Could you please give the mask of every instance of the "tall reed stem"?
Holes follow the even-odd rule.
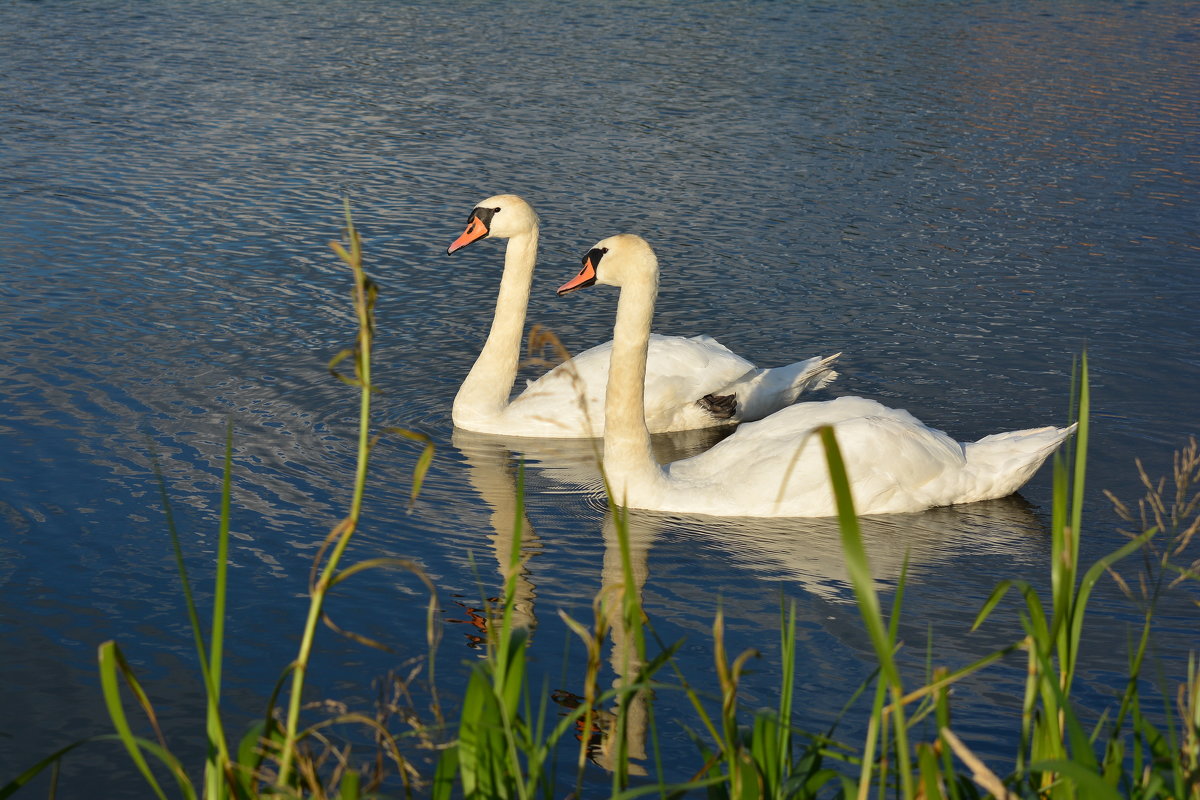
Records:
[[[364,495],[370,450],[371,348],[374,328],[373,313],[375,289],[362,268],[361,240],[352,221],[349,202],[345,200],[346,231],[350,247],[349,252],[337,241],[329,245],[354,272],[354,305],[358,324],[357,347],[350,353],[342,353],[333,363],[348,355],[353,357],[356,379],[352,383],[360,388],[360,407],[357,463],[352,498],[348,516],[339,523],[331,535],[336,541],[319,578],[311,588],[311,601],[297,658],[291,666],[293,677],[276,786],[283,789],[290,780],[296,745],[302,694],[318,621],[321,617],[324,600],[340,559],[357,527]]]

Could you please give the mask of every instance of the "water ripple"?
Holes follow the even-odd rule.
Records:
[[[164,692],[185,684],[187,645],[154,473],[161,469],[194,574],[209,578],[227,424],[233,425],[236,604],[245,627],[231,647],[245,673],[231,691],[250,708],[286,661],[311,558],[347,505],[355,455],[355,398],[325,367],[353,338],[348,275],[326,244],[341,234],[343,197],[350,196],[378,285],[375,420],[430,433],[439,451],[415,510],[408,499],[418,449],[395,438],[379,444],[355,557],[384,554],[416,559],[450,598],[495,594],[506,552],[516,459],[528,461],[523,609],[538,621],[536,658],[554,661],[570,639],[554,611],[587,616],[594,593],[611,579],[611,528],[590,453],[510,441],[472,442],[451,428],[448,405],[486,335],[503,255],[496,241],[444,255],[473,202],[500,190],[525,194],[543,217],[542,251],[528,315],[577,351],[609,338],[615,294],[559,299],[552,294],[593,241],[622,230],[645,234],[659,251],[663,273],[656,328],[674,334],[709,333],[764,366],[842,350],[842,377],[828,393],[877,396],[963,438],[1064,419],[1074,356],[1086,345],[1092,366],[1095,412],[1091,553],[1119,545],[1099,488],[1137,495],[1134,456],[1162,464],[1195,426],[1194,399],[1200,386],[1196,257],[1197,20],[1185,4],[885,5],[524,3],[502,10],[479,2],[251,5],[204,0],[152,4],[0,3],[0,264],[0,436],[7,459],[0,480],[0,511],[11,535],[0,544],[0,604],[7,685],[29,686],[19,765],[107,724],[85,661],[97,641],[135,631],[148,680]],[[831,722],[842,696],[827,687],[867,670],[869,647],[849,606],[833,529],[821,523],[748,524],[647,515],[637,523],[647,606],[666,638],[688,634],[687,663],[709,663],[704,643],[718,602],[727,613],[732,648],[765,645],[783,595],[801,602],[810,722]],[[911,558],[912,641],[933,624],[955,664],[1008,641],[1006,627],[960,644],[957,633],[999,577],[1038,578],[1044,570],[1047,481],[1041,475],[1019,499],[868,524],[880,588],[890,591],[905,553]],[[405,643],[424,641],[411,578],[367,577],[338,595],[340,617]],[[962,723],[987,754],[1006,745],[979,709],[1019,708],[1019,675],[964,684]],[[1121,599],[1100,593],[1098,647],[1120,653]],[[393,666],[332,642],[320,665],[333,674]],[[1169,668],[1184,650],[1186,609],[1164,614]],[[105,760],[75,766],[99,786],[135,786]],[[1081,679],[1100,695],[1114,674],[1103,664]],[[767,667],[746,691],[766,697],[776,676]],[[464,23],[486,17],[487,37]]]

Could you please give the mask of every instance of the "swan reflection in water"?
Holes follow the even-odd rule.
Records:
[[[616,524],[604,498],[603,482],[598,469],[598,442],[587,440],[561,440],[495,436],[455,429],[452,442],[464,456],[469,481],[490,509],[493,551],[500,577],[507,576],[513,553],[517,498],[517,462],[523,460],[529,473],[548,486],[543,492],[585,496],[602,520],[603,557],[601,567],[602,611],[613,641],[610,659],[616,689],[633,679],[641,667],[632,632],[625,627],[621,610],[624,575]],[[825,603],[853,603],[836,518],[722,518],[630,510],[627,519],[632,575],[639,598],[650,579],[650,552],[656,541],[683,548],[702,560],[707,552],[764,582],[784,582]],[[860,528],[876,589],[884,592],[899,583],[903,572],[909,585],[921,582],[923,575],[936,575],[938,566],[989,553],[1008,554],[1042,548],[1045,527],[1032,506],[1017,494],[1003,499],[912,513],[861,517]],[[538,557],[546,551],[527,515],[521,515],[522,537],[513,621],[531,631],[536,625]],[[663,464],[701,452],[729,434],[729,430],[706,430],[652,436],[656,457]],[[626,696],[625,744],[632,774],[642,774],[638,760],[644,759],[649,697],[644,692]],[[597,765],[610,770],[615,761],[618,707],[597,710],[589,756]],[[847,622],[822,621],[834,637],[844,640],[850,631],[837,629],[843,624],[856,625],[856,615]],[[692,593],[685,588],[655,593],[659,597],[687,598]],[[671,582],[687,581],[687,569],[665,577]],[[583,698],[560,692],[568,705]]]
[[[454,428],[451,441],[464,457],[469,482],[489,507],[492,532],[488,535],[502,583],[512,569],[518,504],[517,461],[522,460],[555,490],[602,498],[604,484],[597,469],[599,440],[561,440],[495,436]],[[635,678],[641,667],[633,631],[625,625],[623,609],[624,571],[615,520],[606,510],[602,527],[604,546],[601,579],[602,614],[612,642],[610,664],[614,673],[614,689]],[[521,550],[517,565],[512,622],[532,632],[538,623],[535,611],[536,586],[531,577],[530,560],[543,552],[542,544],[526,513],[520,514]],[[646,775],[645,768],[638,763],[646,758],[645,744],[649,699],[643,691],[626,696],[625,747],[630,775]],[[700,453],[731,433],[731,429],[706,429],[653,436],[652,441],[656,456],[664,463]],[[617,761],[618,707],[594,710],[593,730],[580,733],[589,740],[588,756],[595,764],[610,771]],[[648,575],[648,556],[658,526],[630,523],[628,530],[632,575],[639,598]],[[568,707],[584,699],[566,692],[557,693],[558,700]]]
[[[906,583],[913,584],[940,565],[987,553],[1025,552],[1044,539],[1045,528],[1032,505],[1018,494],[995,500],[931,509],[923,512],[859,517],[861,536],[877,592],[896,587],[907,564]],[[840,528],[836,518],[758,519],[691,517],[639,511],[633,518],[638,525],[655,525],[659,530],[694,541],[701,551],[714,551],[724,559],[767,580],[784,580],[802,586],[805,592],[831,602],[854,602],[843,554]]]
[[[597,468],[598,440],[562,440],[496,436],[454,428],[451,442],[464,456],[468,481],[489,508],[492,533],[488,534],[501,578],[501,585],[511,569],[517,508],[517,461],[522,460],[552,485],[551,491],[565,490],[573,494],[603,496],[603,483]],[[521,550],[516,581],[513,624],[533,631],[537,623],[534,609],[535,587],[530,581],[527,561],[543,551],[539,537],[527,514],[521,513]],[[729,434],[730,429],[708,429],[653,436],[656,455],[665,461],[675,460],[701,452]],[[467,609],[474,623],[478,621],[477,610]]]

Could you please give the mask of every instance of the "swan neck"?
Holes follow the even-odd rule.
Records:
[[[506,408],[516,376],[522,344],[524,326],[538,246],[538,229],[535,224],[530,231],[509,238],[505,253],[505,262],[492,323],[488,337],[454,401],[453,419],[458,424],[493,418]]]
[[[624,286],[619,298],[606,396],[605,414],[604,463],[607,476],[617,504],[624,504],[633,497],[628,493],[654,485],[662,478],[662,471],[652,455],[649,433],[645,417],[644,397],[647,357],[657,284],[656,276],[651,275],[645,281]]]

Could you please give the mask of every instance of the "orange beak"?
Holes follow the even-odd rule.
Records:
[[[592,261],[591,252],[583,259],[583,267],[579,273],[572,279],[558,288],[557,293],[560,297],[579,289],[593,285],[596,281],[596,272]]]
[[[490,233],[486,224],[476,216],[473,215],[469,221],[464,231],[447,249],[447,254],[451,254],[473,242],[485,237]]]

